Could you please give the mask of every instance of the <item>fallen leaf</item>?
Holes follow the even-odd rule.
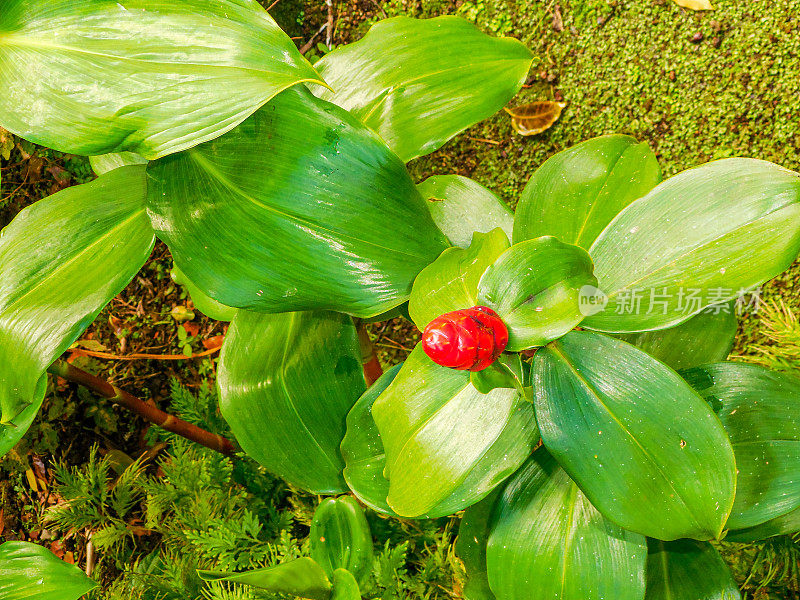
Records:
[[[677,5],[688,9],[697,11],[704,10],[714,10],[710,0],[673,0]]]
[[[550,128],[559,118],[566,104],[561,102],[549,101],[539,101],[533,103],[519,106],[513,109],[505,109],[512,119],[512,124],[517,133],[524,136],[530,136],[539,134]]]
[[[26,478],[29,485],[31,489],[35,492],[39,492],[39,488],[38,486],[37,479],[32,469],[28,468],[25,472]]]
[[[74,556],[73,552],[69,551],[71,552],[66,552],[63,558],[64,561],[70,564],[75,564]]]
[[[215,349],[221,347],[224,341],[224,335],[217,335],[202,341],[203,346],[208,350]]]
[[[190,322],[186,322],[181,324],[181,325],[189,336],[196,337],[199,333],[200,326],[198,324]]]
[[[171,310],[171,314],[172,318],[179,323],[181,323],[193,320],[195,318],[195,314],[185,306],[181,305],[177,305]]]
[[[59,540],[55,540],[50,544],[50,548],[53,553],[59,558],[63,560],[64,559],[65,551],[63,546],[63,542]]]
[[[79,348],[83,348],[88,350],[97,351],[105,351],[109,349],[97,340],[89,339],[81,339],[71,345],[70,349]]]

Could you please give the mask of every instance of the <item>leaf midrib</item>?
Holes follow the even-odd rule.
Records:
[[[59,263],[55,268],[51,270],[32,287],[27,290],[24,294],[18,297],[7,305],[0,307],[0,315],[10,312],[19,305],[20,301],[26,298],[35,291],[39,289],[50,279],[56,274],[66,269],[90,250],[108,239],[130,222],[138,218],[144,214],[145,209],[141,208],[110,229],[106,230],[102,235],[65,261]]]

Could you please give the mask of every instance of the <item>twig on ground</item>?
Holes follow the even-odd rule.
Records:
[[[301,54],[304,54],[310,50],[313,46],[315,40],[319,35],[324,30],[328,27],[328,23],[325,23],[299,50]]]
[[[99,395],[131,410],[146,420],[166,430],[228,456],[235,454],[236,449],[233,443],[225,437],[210,432],[167,413],[118,388],[107,381],[95,376],[72,365],[63,360],[58,360],[48,369],[50,373],[86,387]]]

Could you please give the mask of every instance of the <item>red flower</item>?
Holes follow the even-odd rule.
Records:
[[[423,332],[422,343],[425,352],[436,364],[461,370],[480,371],[491,365],[504,350],[508,342],[508,329],[495,311],[482,305],[470,308],[458,310],[439,316],[428,324]]]

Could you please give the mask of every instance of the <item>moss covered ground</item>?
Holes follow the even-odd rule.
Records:
[[[333,0],[335,22],[334,45],[358,39],[376,19],[398,15],[428,17],[443,14],[460,14],[491,34],[520,37],[536,54],[530,78],[513,104],[555,98],[568,104],[559,122],[543,135],[525,138],[515,134],[504,112],[468,130],[435,153],[412,163],[413,174],[420,180],[432,174],[457,173],[472,177],[497,193],[513,207],[530,174],[549,156],[587,138],[607,133],[626,133],[651,143],[667,176],[709,160],[732,156],[756,157],[800,171],[800,0],[714,0],[715,10],[701,13],[685,10],[668,0]],[[167,317],[173,305],[183,300],[166,275],[170,260],[161,245],[141,277],[100,318],[91,331],[112,351],[130,350],[145,342],[133,336],[156,336],[161,349],[180,351],[175,324]],[[2,166],[3,181],[0,190],[0,228],[27,204],[66,186],[91,177],[86,161],[22,144]],[[59,459],[66,454],[67,440],[79,433],[90,443],[107,441],[110,435],[122,436],[125,451],[136,447],[142,424],[111,412],[96,400],[81,398],[81,404],[57,394],[47,402],[54,424],[33,429],[39,453],[59,447]],[[747,599],[798,598],[798,546],[787,539],[772,547],[732,547],[725,550],[741,583],[751,575]],[[195,387],[214,369],[210,361],[194,366],[131,365],[91,364],[93,370],[146,397],[165,403],[170,374]],[[301,45],[328,19],[324,0],[280,0],[271,13]],[[800,266],[796,265],[765,288],[764,299],[781,299],[797,313],[800,309]],[[376,330],[386,356],[400,357],[415,344],[415,332],[395,320]],[[763,323],[754,314],[743,318],[735,353],[749,355],[763,340]],[[7,528],[25,528],[32,517],[21,512]],[[215,333],[215,324],[202,320],[197,346],[202,335]],[[85,447],[69,446],[76,465],[85,453]],[[116,332],[106,324],[113,315],[126,321]],[[26,487],[21,475],[8,482],[18,490]],[[759,591],[758,587],[772,576],[772,585]],[[118,434],[102,423],[108,417]]]

